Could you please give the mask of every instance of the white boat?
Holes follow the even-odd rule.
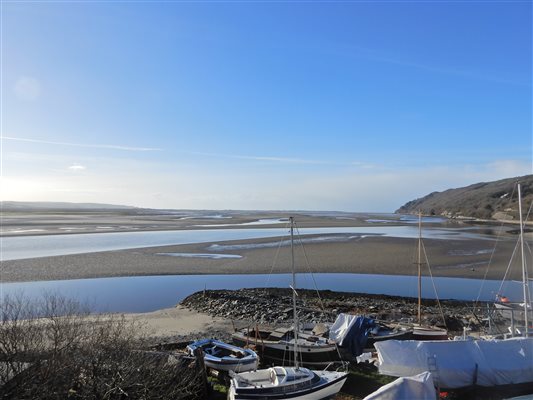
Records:
[[[525,329],[522,337],[518,337],[499,340],[494,339],[486,340],[428,341],[385,341],[375,345],[378,352],[379,371],[383,374],[400,377],[407,377],[427,371],[431,372],[436,385],[441,388],[452,389],[475,386],[493,387],[523,384],[530,387],[533,383],[533,339]],[[520,189],[518,184],[520,224],[520,234],[524,292],[524,321],[527,327],[529,319],[526,306],[529,302],[529,291],[524,252],[522,213]]]
[[[267,369],[257,370],[257,371],[235,374],[231,382],[228,398],[232,400],[277,399],[288,399],[317,400],[329,398],[339,392],[347,378],[347,374],[343,372],[319,371],[310,370],[306,368],[298,367],[273,367]]]
[[[287,367],[275,366],[271,368],[248,372],[233,374],[227,399],[234,400],[253,400],[284,399],[317,400],[330,398],[339,392],[347,378],[347,372],[310,370],[299,366],[298,335],[300,329],[294,329],[293,350],[294,367]],[[294,328],[298,327],[298,318],[296,304],[296,278],[294,260],[294,218],[290,217],[292,280]]]
[[[194,342],[187,346],[187,350],[192,356],[196,349],[201,348],[204,354],[204,361],[206,366],[216,370],[223,371],[245,372],[257,369],[259,361],[257,354],[253,351],[249,349],[245,349],[229,344],[213,339],[205,339]]]
[[[524,306],[524,302],[512,302],[501,300],[507,298],[503,297],[499,297],[497,301],[494,304],[495,308],[500,315],[507,320],[513,324],[515,322],[523,324],[525,320]],[[533,322],[533,309],[530,307],[528,307],[528,320]]]
[[[524,246],[524,227],[522,219],[521,189],[518,183],[518,197],[520,224],[520,232],[519,241],[520,247],[522,274],[522,285],[523,287],[522,302],[510,302],[508,298],[498,293],[496,297],[496,301],[494,305],[495,309],[503,318],[507,319],[510,323],[509,329],[511,336],[519,335],[529,336],[533,334],[531,321],[533,321],[533,310],[531,302],[531,296],[529,286],[529,280],[526,262]]]

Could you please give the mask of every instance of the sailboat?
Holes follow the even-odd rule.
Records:
[[[412,376],[427,371],[431,372],[436,385],[443,389],[456,389],[477,385],[487,387],[497,387],[509,385],[524,385],[529,389],[533,384],[533,339],[526,328],[522,337],[514,337],[501,340],[494,339],[484,340],[424,341],[386,341],[375,344],[378,354],[379,370],[381,374],[402,377]],[[529,326],[528,312],[529,290],[524,252],[521,198],[520,185],[518,186],[523,286],[525,326]]]
[[[292,365],[297,361],[293,358],[295,343],[299,349],[300,365],[310,368],[324,368],[333,363],[339,364],[346,356],[339,348],[337,343],[328,337],[329,326],[321,323],[312,323],[306,324],[296,323],[291,327],[280,327],[273,329],[256,326],[250,329],[245,328],[232,333],[232,342],[237,346],[244,347],[252,345],[260,356],[264,365]],[[290,218],[291,255],[294,260],[294,220]]]
[[[422,325],[421,311],[422,297],[422,252],[423,248],[422,237],[422,215],[419,210],[419,219],[418,226],[419,230],[417,250],[417,262],[418,270],[417,268],[418,284],[418,300],[417,319],[417,323],[412,325],[413,330],[412,335],[412,340],[448,340],[448,333],[446,329],[433,326],[426,326]]]
[[[520,184],[518,184],[519,210],[520,232],[520,245],[522,257],[521,259],[522,269],[523,297],[523,303],[511,302],[504,296],[498,295],[495,307],[503,317],[511,321],[511,335],[515,336],[515,321],[519,323],[524,323],[523,328],[524,334],[528,335],[531,328],[528,321],[533,321],[533,310],[531,306],[531,301],[528,283],[529,281],[524,254],[524,237],[522,215],[521,192]]]
[[[338,393],[347,379],[347,373],[336,371],[321,371],[304,368],[299,366],[299,340],[298,317],[296,305],[296,278],[294,260],[294,243],[293,239],[294,229],[294,219],[290,216],[291,236],[291,254],[292,274],[293,310],[294,327],[293,332],[293,354],[294,366],[290,367],[275,366],[270,368],[247,372],[232,374],[228,399],[233,400],[253,400],[284,399],[317,400],[329,398]]]

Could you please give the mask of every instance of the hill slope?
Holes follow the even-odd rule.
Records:
[[[419,211],[426,215],[441,215],[449,217],[465,217],[487,219],[518,219],[518,199],[516,186],[517,182],[521,183],[523,212],[527,213],[529,206],[533,201],[533,175],[527,175],[522,177],[510,178],[492,182],[477,183],[466,187],[451,189],[441,192],[434,192],[424,197],[410,201],[396,211],[398,213],[415,213]]]

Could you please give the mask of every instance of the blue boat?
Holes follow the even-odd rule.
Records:
[[[259,359],[256,353],[250,349],[246,349],[229,344],[213,339],[204,339],[192,343],[187,346],[187,350],[192,356],[196,349],[201,348],[204,354],[204,361],[206,366],[216,370],[223,371],[246,372],[256,370],[258,366]]]

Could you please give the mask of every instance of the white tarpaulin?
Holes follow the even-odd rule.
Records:
[[[403,341],[389,340],[375,343],[378,353],[380,374],[402,377],[412,376],[427,371],[432,372],[434,381],[441,387],[450,389],[469,386],[475,384],[486,387],[529,382],[533,382],[533,338],[514,338],[503,340],[428,341]]]
[[[434,386],[432,377],[430,372],[425,372],[412,377],[399,378],[388,384],[383,386],[376,391],[365,397],[363,400],[437,400],[437,392]]]
[[[329,337],[330,339],[335,341],[338,345],[342,345],[342,342],[346,335],[348,333],[358,317],[359,316],[355,315],[341,313],[337,317],[335,321],[331,327],[330,326]]]

